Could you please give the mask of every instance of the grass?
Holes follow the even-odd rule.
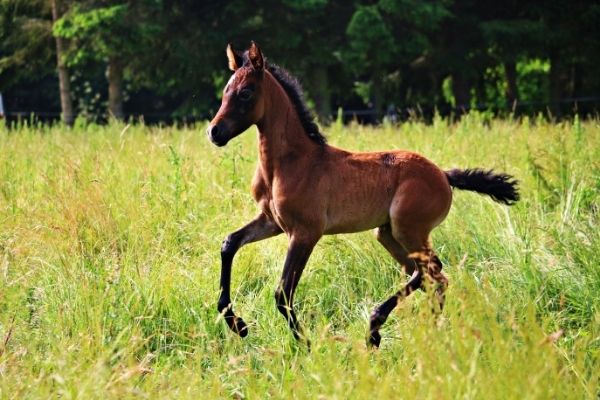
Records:
[[[257,157],[254,128],[220,150],[206,140],[203,126],[177,129],[116,124],[76,128],[23,126],[10,131],[0,129],[0,398],[252,398],[344,399],[348,398],[597,399],[600,393],[600,236],[598,228],[600,181],[600,124],[599,120],[550,123],[539,120],[489,120],[473,113],[455,125],[439,118],[430,125],[414,122],[377,128],[333,125],[326,129],[331,143],[352,150],[403,148],[419,151],[443,167],[486,167],[510,172],[521,181],[522,201],[509,209],[473,193],[457,192],[449,218],[434,232],[433,240],[451,282],[443,318],[436,322],[430,314],[426,295],[417,293],[399,306],[382,330],[382,349],[370,352],[364,345],[370,310],[400,287],[406,278],[370,233],[324,237],[313,254],[297,293],[297,311],[313,345],[311,352],[296,344],[275,307],[273,293],[285,257],[286,239],[279,237],[243,248],[234,261],[232,298],[238,312],[250,325],[250,336],[243,340],[230,333],[216,312],[221,239],[251,219],[257,211],[248,189]]]

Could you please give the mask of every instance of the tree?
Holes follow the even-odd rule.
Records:
[[[346,34],[349,39],[349,50],[345,52],[347,63],[357,76],[367,76],[370,96],[376,113],[381,114],[384,98],[398,98],[396,93],[385,93],[385,88],[398,85],[402,79],[402,74],[406,72],[403,67],[414,63],[419,59],[428,61],[431,48],[430,36],[449,14],[442,1],[434,0],[428,1],[406,0],[381,0],[375,4],[358,6],[347,27]]]
[[[568,3],[564,0],[493,2],[489,0],[271,0],[204,0],[0,0],[0,86],[9,109],[16,103],[24,110],[54,111],[61,107],[64,121],[71,124],[74,113],[94,115],[105,101],[108,114],[120,119],[131,113],[158,112],[173,117],[207,118],[217,108],[221,90],[229,74],[223,54],[226,43],[233,42],[235,48],[246,48],[250,40],[259,42],[269,58],[290,70],[305,86],[308,102],[324,121],[330,119],[333,106],[364,107],[357,94],[380,116],[384,105],[447,109],[448,103],[466,108],[481,102],[510,108],[527,87],[527,98],[543,102],[552,100],[556,112],[565,97],[597,95],[600,90],[600,5],[590,2]],[[521,72],[525,66],[538,65],[533,74]]]
[[[51,33],[50,10],[44,0],[2,0],[0,4],[0,75],[4,89],[11,85],[27,79],[32,76],[46,74],[52,70],[52,58],[54,54],[49,45],[52,40]]]
[[[57,69],[59,81],[60,103],[61,103],[62,117],[64,123],[70,127],[74,121],[74,112],[69,73],[64,59],[65,55],[66,44],[63,38],[55,35],[56,49]],[[61,17],[63,13],[63,8],[60,0],[51,0],[52,18],[53,23],[56,23]]]
[[[371,86],[369,91],[374,110],[377,115],[381,114],[383,106],[382,92],[383,76],[397,52],[392,34],[376,5],[361,6],[356,10],[349,23],[346,33],[350,40],[350,51],[346,52],[346,58],[350,66],[358,75],[368,73]]]
[[[123,84],[125,71],[130,65],[130,60],[135,59],[148,46],[147,39],[159,28],[148,19],[145,11],[156,6],[156,2],[150,0],[137,2],[131,1],[121,2],[113,1],[87,0],[73,3],[68,11],[54,26],[54,32],[57,37],[70,39],[73,44],[67,53],[67,60],[70,65],[76,66],[81,65],[91,60],[106,63],[106,74],[108,82],[108,109],[109,115],[117,119],[123,119],[125,115],[123,107]]]
[[[519,94],[517,78],[517,62],[531,58],[543,57],[543,44],[544,28],[539,19],[531,15],[529,3],[512,0],[501,4],[492,1],[484,2],[480,12],[481,18],[479,24],[479,29],[484,39],[491,65],[501,65],[504,73],[505,83],[504,96],[507,108],[513,107],[519,98]]]
[[[49,5],[45,0],[0,0],[0,90],[3,94],[7,110],[16,108],[23,109],[34,109],[38,104],[40,98],[47,99],[41,94],[26,96],[21,96],[18,87],[31,86],[42,88],[50,92],[54,90],[55,62],[51,32],[51,15]],[[43,103],[46,110],[55,104],[50,102]]]
[[[540,4],[532,1],[531,13],[543,23],[543,48],[550,62],[549,84],[550,88],[550,99],[553,111],[557,114],[561,114],[560,99],[581,95],[584,90],[584,80],[588,79],[590,83],[596,82],[588,87],[596,89],[589,94],[597,94],[599,89],[598,82],[598,68],[600,45],[599,35],[600,31],[600,6],[594,2],[568,2],[564,0],[552,0]]]
[[[69,74],[61,54],[64,44],[62,39],[56,37],[54,52],[52,45],[52,25],[58,18],[61,12],[60,0],[5,0],[0,3],[0,66],[0,76],[6,86],[4,90],[30,80],[40,81],[55,71],[58,72],[61,113],[63,121],[68,125],[73,124],[74,113],[70,88]],[[56,61],[52,62],[53,57]]]
[[[345,83],[342,78],[346,75],[341,53],[345,45],[344,36],[339,34],[345,29],[349,22],[354,8],[351,2],[341,2],[329,0],[314,0],[310,1],[292,0],[285,0],[284,4],[288,7],[286,26],[298,36],[297,45],[293,47],[289,54],[293,57],[292,64],[304,80],[309,95],[314,103],[315,110],[321,121],[329,121],[332,116],[332,94],[343,92]],[[303,14],[303,18],[298,18],[299,13]],[[279,46],[287,47],[283,42]],[[282,38],[285,42],[284,36],[278,36]],[[310,20],[310,24],[305,23]]]

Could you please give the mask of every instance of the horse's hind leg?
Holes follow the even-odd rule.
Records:
[[[439,312],[442,312],[445,302],[445,292],[448,286],[448,280],[446,276],[442,273],[442,264],[438,256],[431,250],[431,255],[427,267],[427,277],[430,282],[432,287],[434,290],[435,297],[439,306]],[[438,312],[433,304],[432,309],[434,313]]]
[[[415,261],[409,257],[408,251],[399,243],[392,236],[390,224],[387,224],[380,227],[375,230],[376,238],[382,245],[403,268],[406,274],[410,276],[412,275],[416,267]]]
[[[379,330],[399,301],[418,289],[423,287],[423,281],[424,277],[436,286],[435,292],[441,309],[443,305],[445,288],[447,287],[447,278],[441,273],[442,265],[439,259],[432,250],[426,235],[422,235],[423,240],[408,240],[399,237],[402,243],[393,236],[388,225],[378,228],[377,235],[378,241],[391,253],[394,258],[404,266],[406,272],[411,276],[404,288],[396,293],[375,309],[370,318],[370,329],[369,344],[379,347],[381,337]]]
[[[411,293],[421,287],[422,281],[422,269],[419,265],[415,270],[408,282],[403,289],[399,291],[375,309],[370,318],[370,327],[369,344],[379,347],[381,336],[379,332],[380,327],[384,324],[392,310],[395,308],[400,300],[406,297]]]

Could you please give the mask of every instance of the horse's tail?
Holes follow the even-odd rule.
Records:
[[[483,194],[489,195],[494,201],[510,205],[519,200],[518,181],[511,175],[500,173],[496,173],[492,170],[487,171],[482,169],[453,169],[445,172],[450,185],[459,189],[473,191]]]

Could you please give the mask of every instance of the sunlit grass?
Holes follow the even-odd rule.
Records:
[[[26,127],[0,131],[0,398],[271,398],[537,398],[596,398],[600,393],[600,234],[598,228],[600,180],[600,121],[551,123],[539,121],[488,120],[474,113],[455,125],[439,119],[429,126],[418,122],[377,128],[333,125],[326,129],[331,144],[353,150],[409,149],[421,152],[442,167],[484,167],[506,171],[521,180],[522,201],[508,209],[474,193],[457,192],[450,216],[434,233],[434,243],[450,279],[447,306],[440,321],[432,319],[425,294],[418,293],[401,304],[382,330],[382,348],[374,353],[364,346],[370,310],[400,287],[406,279],[370,232],[324,238],[316,248],[297,291],[298,314],[313,345],[311,353],[295,343],[274,303],[273,292],[280,275],[287,245],[283,236],[241,249],[234,262],[232,298],[238,312],[249,322],[250,334],[244,341],[229,332],[216,312],[220,243],[227,234],[249,221],[257,211],[248,189],[257,157],[254,127],[224,148],[215,148],[205,138],[203,126],[177,129],[116,124],[67,130],[63,127]]]

